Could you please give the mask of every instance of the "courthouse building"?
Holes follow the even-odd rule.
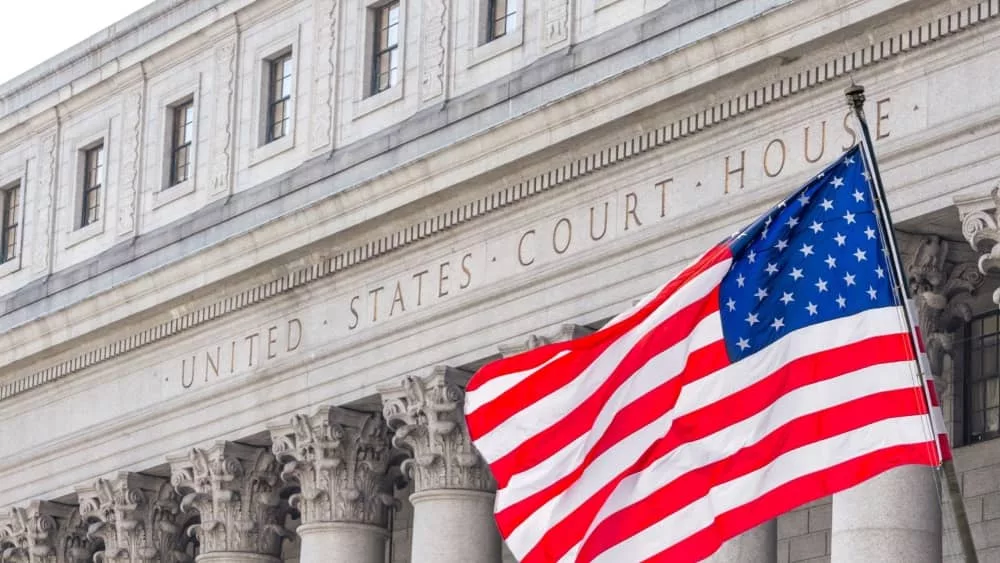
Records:
[[[866,109],[956,452],[960,480],[981,561],[1000,561],[1000,277],[1000,193],[1000,0],[160,0],[0,87],[0,562],[181,562],[496,563],[515,560],[499,540],[492,514],[494,482],[469,442],[461,414],[464,382],[487,361],[545,343],[590,333],[780,199],[859,139],[842,94],[853,79],[867,89]],[[787,562],[961,561],[950,505],[941,503],[931,470],[902,467],[846,493],[807,504],[726,544],[714,561]]]

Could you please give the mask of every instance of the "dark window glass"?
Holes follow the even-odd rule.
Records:
[[[2,232],[0,235],[0,262],[6,262],[16,257],[20,198],[20,185],[15,185],[9,187],[2,191]]]
[[[372,72],[372,94],[378,93],[388,89],[398,83],[399,71],[399,52],[398,48],[399,20],[399,2],[393,2],[375,9],[374,28],[374,46]]]
[[[101,181],[104,164],[104,149],[103,144],[84,151],[84,169],[80,227],[86,226],[95,222],[99,219],[100,209],[100,199]]]
[[[291,53],[271,60],[269,64],[268,105],[266,143],[281,138],[289,133],[292,77],[292,62]]]
[[[193,101],[188,101],[175,106],[172,110],[171,155],[169,185],[172,186],[184,182],[189,178],[191,171],[191,163],[193,135],[194,112]]]
[[[488,0],[487,27],[487,42],[500,38],[515,30],[517,26],[517,0]]]
[[[1000,435],[1000,355],[998,355],[998,340],[1000,336],[1000,311],[995,311],[975,318],[967,326],[967,331],[965,367],[966,394],[965,401],[965,423],[968,442],[975,442]]]

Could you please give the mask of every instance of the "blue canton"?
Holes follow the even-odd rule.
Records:
[[[794,194],[728,241],[733,253],[733,264],[720,286],[720,310],[725,340],[730,359],[736,361],[756,352],[797,329],[872,309],[897,305],[886,250],[876,218],[868,176],[859,146],[855,146]]]

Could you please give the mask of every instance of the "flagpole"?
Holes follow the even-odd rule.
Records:
[[[920,348],[913,327],[917,324],[911,317],[912,312],[907,303],[909,293],[901,262],[894,230],[889,211],[884,187],[876,161],[873,145],[863,108],[864,99],[864,86],[853,84],[844,90],[848,105],[852,110],[859,126],[862,149],[870,166],[871,180],[880,222],[891,257],[890,267],[893,271],[898,297],[903,307],[905,318],[915,352],[919,353]],[[943,484],[948,490],[960,540],[967,563],[978,563],[978,558],[953,460],[942,460]],[[936,443],[938,438],[932,427]],[[921,382],[923,386],[923,376]]]

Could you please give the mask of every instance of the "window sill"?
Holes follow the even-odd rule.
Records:
[[[0,264],[0,278],[5,277],[16,272],[20,270],[21,266],[21,258],[19,254],[12,259]]]
[[[195,186],[194,178],[193,177],[172,186],[162,188],[162,189],[153,193],[153,198],[152,207],[155,209],[175,201],[194,192]]]
[[[251,149],[249,161],[249,167],[274,157],[291,149],[295,146],[294,140],[295,128],[283,137],[279,139]]]
[[[401,80],[399,83],[377,94],[372,95],[357,101],[354,106],[355,118],[358,118],[388,105],[402,99],[403,89],[403,83]]]
[[[520,27],[512,33],[473,48],[469,55],[469,68],[496,57],[523,44],[523,27]]]
[[[66,248],[70,248],[104,233],[104,217],[102,213],[101,218],[85,227],[81,227],[66,233]]]

